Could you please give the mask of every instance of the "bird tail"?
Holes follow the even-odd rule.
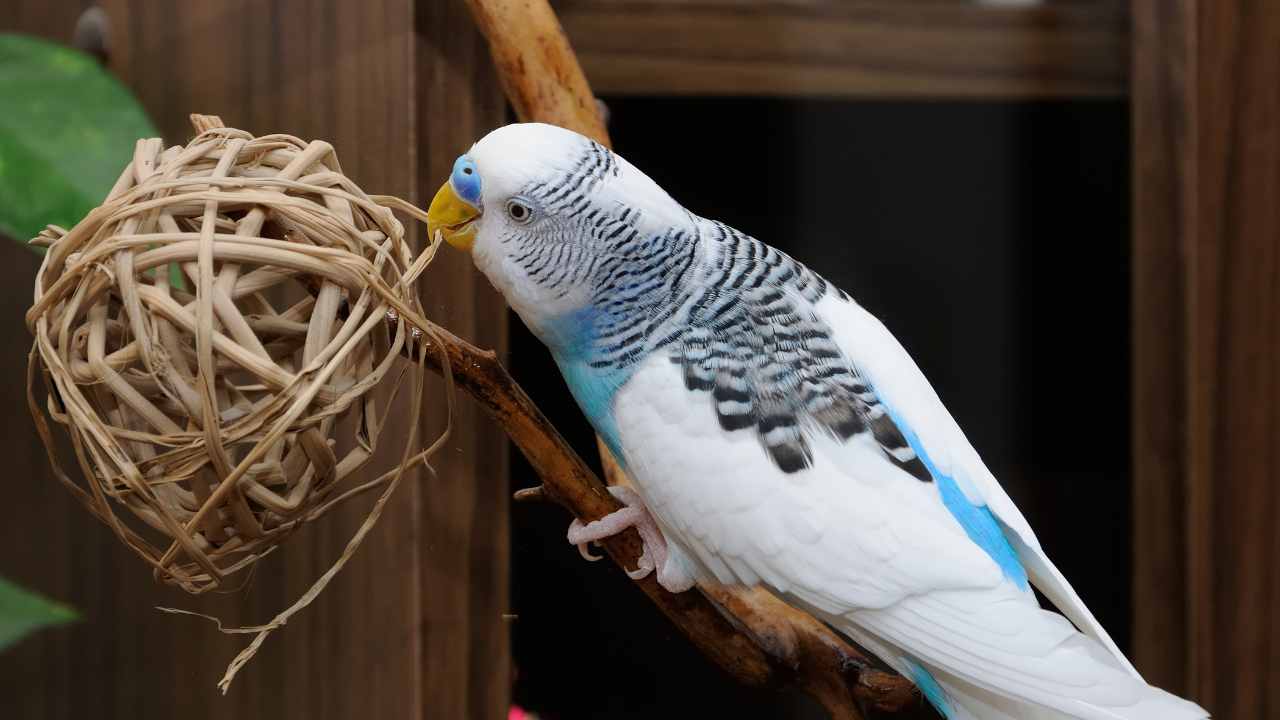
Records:
[[[1000,695],[944,671],[933,669],[930,674],[943,694],[943,705],[931,702],[947,720],[1078,720],[1082,718],[1103,718],[1118,720],[1205,720],[1210,717],[1207,712],[1195,705],[1155,687],[1147,685],[1144,689],[1144,697],[1136,704],[1119,708],[1081,707],[1078,713],[1054,708],[1032,701]]]
[[[1149,685],[1122,663],[1098,641],[1079,632],[1063,617],[1031,605],[1002,603],[1001,617],[958,616],[952,612],[939,614],[939,603],[916,596],[887,608],[859,611],[830,619],[832,625],[915,683],[925,697],[946,720],[1208,720],[1209,714],[1199,706]]]

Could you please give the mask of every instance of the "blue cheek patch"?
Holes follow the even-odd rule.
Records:
[[[619,432],[613,414],[613,400],[618,390],[624,385],[631,375],[631,371],[603,371],[590,367],[589,362],[579,358],[552,353],[575,400],[595,430],[608,446],[617,461],[625,466],[625,460],[622,450]]]
[[[550,349],[575,400],[596,431],[609,447],[617,461],[625,466],[618,429],[613,416],[613,400],[618,390],[628,381],[635,370],[634,366],[622,369],[592,367],[592,361],[597,359],[594,330],[599,311],[594,308],[585,308],[557,318],[540,328],[540,336]]]
[[[478,170],[474,162],[469,156],[464,154],[455,161],[450,179],[450,183],[454,191],[460,198],[477,207],[481,205],[481,182]]]

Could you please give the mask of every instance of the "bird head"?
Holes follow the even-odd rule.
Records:
[[[456,160],[449,178],[436,193],[428,211],[428,229],[433,239],[437,233],[453,247],[469,252],[474,261],[534,332],[550,345],[562,319],[590,309],[610,271],[616,273],[619,266],[653,253],[651,240],[675,227],[690,226],[693,217],[647,176],[604,147],[577,133],[545,124],[530,123],[505,126],[491,132]]]

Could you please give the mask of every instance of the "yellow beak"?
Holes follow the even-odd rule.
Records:
[[[476,232],[474,221],[481,216],[481,210],[457,195],[450,182],[445,182],[435,195],[428,210],[427,219],[429,237],[434,239],[438,231],[450,245],[461,250],[469,251],[474,241]]]

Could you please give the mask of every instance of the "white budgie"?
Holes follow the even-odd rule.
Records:
[[[1202,708],[1145,684],[1043,551],[1028,524],[984,464],[908,354],[883,325],[846,294],[785,254],[734,229],[690,213],[639,170],[604,147],[570,131],[539,124],[518,124],[495,130],[460,158],[429,209],[431,229],[465,250],[553,355],[581,408],[637,484],[628,508],[596,524],[571,527],[570,540],[584,543],[637,523],[645,529],[646,557],[665,587],[678,592],[701,580],[766,586],[822,618],[915,682],[945,718],[1184,720],[1209,717]],[[1041,609],[1029,587],[1033,582],[1064,615]]]

